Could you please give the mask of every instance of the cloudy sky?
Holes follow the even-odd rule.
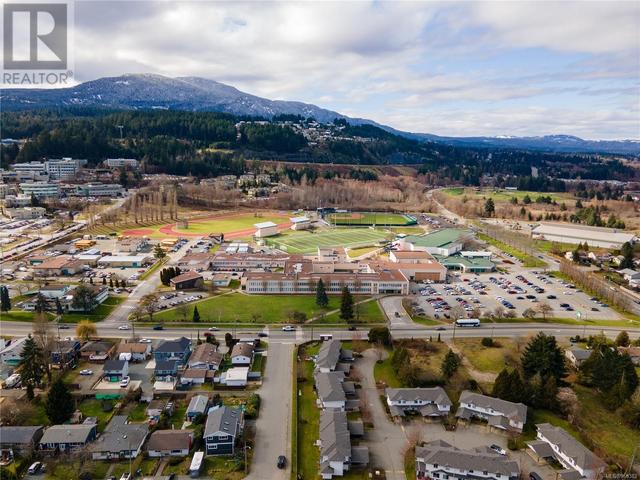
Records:
[[[283,2],[143,1],[104,1],[77,1],[75,8],[75,70],[78,81],[130,73],[152,72],[172,76],[201,76],[230,84],[244,91],[272,99],[301,100],[353,116],[364,117],[405,130],[457,136],[570,134],[593,139],[640,138],[640,2],[593,1],[589,2],[408,2],[398,1]]]

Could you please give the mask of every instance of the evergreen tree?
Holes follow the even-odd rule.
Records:
[[[509,388],[504,399],[517,403],[521,402],[525,402],[527,395],[527,390],[522,378],[518,369],[514,369],[509,375]]]
[[[340,318],[345,321],[349,322],[353,319],[354,315],[354,309],[353,311],[354,304],[354,300],[347,286],[344,286],[342,290],[341,301],[340,314]]]
[[[624,347],[628,347],[630,345],[630,341],[629,334],[625,331],[621,331],[617,336],[615,340],[615,344],[618,346]]]
[[[113,277],[112,276],[109,280],[109,287],[112,288],[114,287]]]
[[[200,316],[197,305],[194,307],[193,316],[193,322],[197,323],[198,322],[200,321]]]
[[[102,285],[106,286],[107,284],[106,277],[103,277],[102,280]]]
[[[45,403],[45,412],[51,423],[55,425],[62,424],[68,420],[69,420],[75,409],[75,403],[67,385],[65,383],[60,375],[53,383],[48,393]]]
[[[316,303],[319,307],[324,308],[328,307],[329,300],[325,289],[323,280],[319,279],[316,286]]]
[[[563,349],[558,345],[554,336],[549,336],[540,331],[526,346],[521,358],[521,363],[525,378],[530,378],[536,374],[540,374],[544,379],[549,375],[554,376],[558,381],[565,377],[567,373]]]
[[[495,213],[495,205],[493,200],[490,196],[485,202],[484,209],[486,215],[490,217]]]
[[[34,398],[34,388],[40,385],[42,378],[45,373],[45,366],[43,362],[43,355],[42,351],[33,337],[30,334],[24,344],[20,362],[21,372],[21,381],[27,388],[27,395],[30,401]]]
[[[3,286],[0,286],[0,311],[4,311],[5,312],[11,310],[11,302],[8,289],[5,285],[1,285]]]
[[[166,257],[166,253],[159,243],[158,243],[154,249],[154,257],[157,259],[161,259],[165,257]]]
[[[450,348],[442,362],[441,367],[441,371],[443,376],[448,379],[455,373],[458,368],[460,364],[460,358]]]
[[[47,311],[48,309],[48,303],[45,297],[40,293],[38,293],[36,297],[35,306],[35,312],[38,313],[43,313]]]
[[[492,391],[492,396],[497,398],[506,399],[510,385],[510,373],[505,367],[498,375],[495,380]]]
[[[63,315],[64,311],[60,301],[59,298],[56,298],[56,315],[60,316]]]
[[[623,259],[619,265],[620,269],[630,268],[631,269],[633,268],[634,252],[633,247],[628,241],[621,247],[621,254],[623,257]]]

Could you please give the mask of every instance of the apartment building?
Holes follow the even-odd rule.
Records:
[[[124,168],[128,167],[133,169],[137,169],[138,165],[138,160],[130,158],[109,158],[104,161],[105,166],[109,168]]]
[[[49,159],[45,164],[47,173],[48,173],[51,180],[64,180],[71,179],[77,176],[80,170],[81,166],[85,165],[88,162],[86,160],[74,159],[66,157],[61,159]]]
[[[432,388],[387,388],[385,392],[387,404],[390,412],[393,417],[403,417],[408,413],[416,412],[425,417],[443,417],[449,414],[452,403],[442,387],[436,387]]]
[[[33,182],[20,183],[20,189],[24,195],[30,196],[34,196],[37,198],[58,198],[60,195],[60,185],[56,183],[47,182],[43,181]]]
[[[460,404],[456,414],[459,419],[468,421],[474,418],[488,421],[488,426],[501,430],[512,431],[521,433],[526,422],[527,412],[527,406],[521,403],[515,403],[500,399],[468,391],[463,391],[459,399]]]
[[[120,197],[124,195],[124,189],[121,185],[117,184],[89,183],[77,187],[76,193],[78,196],[93,197]]]

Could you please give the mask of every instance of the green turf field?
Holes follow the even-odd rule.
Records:
[[[391,213],[367,212],[348,212],[346,213],[335,213],[327,216],[327,221],[332,224],[337,225],[391,225],[398,226],[415,225],[417,222],[414,216]]]
[[[233,232],[246,229],[253,229],[255,224],[265,222],[284,223],[288,221],[288,217],[265,214],[257,217],[252,214],[241,214],[226,218],[215,219],[215,218],[200,220],[196,219],[190,221],[187,229],[178,228],[177,231],[183,231],[190,234],[195,233],[207,234],[220,232],[224,233]]]
[[[387,240],[387,234],[381,231],[364,228],[359,229],[338,229],[323,231],[318,233],[302,232],[269,239],[267,243],[290,253],[315,253],[318,247],[342,247],[355,248],[378,245],[382,241]]]

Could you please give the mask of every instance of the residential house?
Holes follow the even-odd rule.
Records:
[[[189,430],[156,430],[150,435],[147,447],[148,457],[187,457],[193,441],[193,431]]]
[[[452,403],[442,387],[435,387],[433,388],[387,388],[385,392],[386,394],[386,399],[391,415],[395,417],[403,417],[408,413],[417,413],[425,417],[443,417],[449,414]]]
[[[207,418],[203,435],[207,455],[231,455],[235,453],[235,445],[242,433],[243,429],[243,414],[241,409],[236,409],[224,406],[220,406],[209,411]]]
[[[17,455],[27,455],[35,450],[43,434],[43,426],[0,426],[0,461],[3,460],[7,461],[12,459]]]
[[[61,255],[57,256],[51,257],[41,263],[32,266],[34,274],[38,276],[68,276],[77,274],[83,270],[83,262],[75,259],[67,255]]]
[[[136,342],[124,343],[124,342],[119,344],[117,350],[118,358],[123,359],[127,359],[130,361],[136,362],[145,361],[151,354],[152,347],[151,344],[148,344]]]
[[[624,280],[628,281],[627,282],[640,280],[640,272],[638,272],[632,269],[627,268],[620,270],[619,269],[617,273],[623,276]]]
[[[202,415],[206,413],[208,407],[209,401],[208,397],[205,395],[196,395],[191,398],[186,413],[186,417],[188,421],[193,421],[198,415]]]
[[[205,342],[195,347],[187,363],[188,369],[205,369],[215,371],[219,369],[224,357],[222,354],[217,352],[217,347],[213,344],[207,343]]]
[[[442,440],[436,440],[415,448],[416,466],[416,478],[421,479],[475,479],[498,480],[516,480],[520,478],[518,463],[485,447],[476,448],[471,450],[464,450],[453,446]]]
[[[54,342],[50,356],[51,364],[60,368],[66,368],[76,364],[80,355],[81,343],[77,340],[64,340]]]
[[[181,384],[186,385],[202,385],[208,381],[212,383],[215,375],[215,373],[213,370],[209,370],[202,368],[188,368],[180,375],[180,380]]]
[[[105,429],[91,445],[88,450],[90,451],[94,460],[127,459],[132,458],[136,458],[140,452],[149,432],[149,428],[147,423],[127,423],[127,415],[115,415],[111,420]]]
[[[129,370],[129,363],[127,360],[114,359],[108,360],[104,363],[103,372],[103,376],[106,381],[113,382],[117,382],[121,381],[124,377],[128,376]]]
[[[640,366],[640,347],[634,346],[630,346],[632,347],[618,347],[619,354],[623,354],[627,353],[630,357],[634,365],[639,366]]]
[[[178,360],[157,360],[154,370],[154,374],[156,381],[160,381],[173,382],[177,378],[178,372]]]
[[[321,477],[328,480],[336,476],[343,476],[354,465],[367,465],[369,461],[369,451],[367,447],[361,446],[355,447],[351,445],[352,434],[349,429],[349,424],[346,413],[336,409],[325,409],[320,412],[319,440],[320,452],[320,469]]]
[[[590,357],[592,351],[590,350],[575,347],[565,350],[565,356],[572,365],[577,368],[586,360]]]
[[[338,340],[331,340],[327,342],[323,342],[317,357],[316,364],[316,369],[321,372],[326,373],[337,369],[339,362],[352,361],[353,357],[352,352],[348,350],[342,349],[342,343]]]
[[[538,461],[545,461],[552,459],[558,462],[566,469],[558,472],[562,478],[584,478],[588,480],[594,480],[601,477],[605,470],[607,464],[594,454],[563,429],[546,423],[536,425],[537,431],[537,440],[528,442],[529,453]]]
[[[170,280],[170,284],[177,290],[196,289],[200,289],[203,287],[204,281],[202,274],[194,271],[189,271],[179,275],[175,277]]]
[[[146,414],[149,422],[153,424],[159,421],[163,412],[164,412],[169,416],[173,414],[174,406],[173,402],[169,402],[163,399],[155,399],[150,401],[146,410]]]
[[[246,386],[248,381],[249,367],[232,367],[224,372],[221,377],[221,383],[227,386],[232,387],[242,387]]]
[[[489,426],[494,428],[521,433],[526,422],[527,410],[526,405],[519,403],[515,403],[465,390],[461,394],[459,401],[460,405],[455,416],[462,420],[468,421],[475,418],[487,421]]]
[[[110,342],[99,340],[101,341],[90,341],[81,347],[80,352],[80,358],[85,361],[89,361],[98,363],[102,363],[111,357],[115,350],[115,345]]]
[[[44,453],[54,454],[58,452],[68,453],[84,447],[89,443],[95,440],[97,435],[96,424],[71,424],[67,425],[54,425],[46,429],[39,442],[40,448]]]
[[[156,362],[162,361],[175,360],[181,365],[185,365],[186,364],[191,353],[191,341],[185,337],[181,337],[174,340],[167,340],[162,342],[157,348],[154,353],[154,355]]]
[[[231,352],[231,359],[232,365],[236,366],[243,365],[250,365],[252,362],[254,353],[254,349],[253,345],[249,343],[239,342],[234,345]]]
[[[22,353],[27,337],[13,338],[10,343],[1,350],[0,351],[0,358],[4,364],[13,365],[18,365],[20,362]]]
[[[347,400],[345,391],[343,387],[344,377],[344,373],[339,370],[334,372],[316,372],[314,376],[315,378],[315,387],[317,395],[317,403],[319,408],[331,408],[343,411],[346,409],[346,404]]]

